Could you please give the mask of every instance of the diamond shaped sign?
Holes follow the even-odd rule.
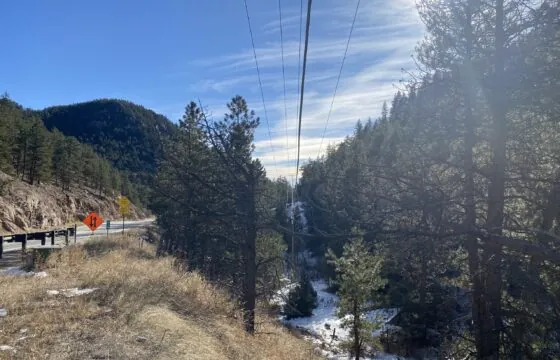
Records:
[[[96,213],[95,212],[91,212],[83,221],[83,222],[91,231],[95,231],[103,222],[103,218]]]

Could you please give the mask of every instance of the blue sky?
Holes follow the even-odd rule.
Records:
[[[122,98],[141,104],[167,116],[175,122],[180,117],[187,102],[199,98],[213,117],[221,117],[226,110],[225,104],[236,94],[243,95],[261,118],[261,126],[257,133],[256,154],[265,165],[270,177],[294,175],[297,134],[296,118],[300,0],[282,0],[287,119],[284,115],[284,104],[278,4],[277,0],[247,0],[254,33],[272,139],[269,138],[252,52],[243,0],[146,0],[142,1],[122,0],[71,1],[63,0],[1,0],[0,5],[0,32],[3,36],[0,60],[0,91],[7,91],[14,100],[27,107],[35,108],[86,101],[97,98]],[[378,117],[383,100],[390,100],[401,78],[407,78],[400,69],[414,70],[412,56],[416,43],[423,37],[423,28],[416,13],[413,0],[362,0],[337,95],[324,141],[321,146],[323,131],[356,4],[356,0],[315,0],[313,5],[308,58],[308,67],[302,126],[302,160],[314,158],[330,144],[338,142],[351,133],[357,120]]]

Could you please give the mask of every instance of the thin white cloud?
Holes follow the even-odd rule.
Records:
[[[268,139],[255,142],[255,155],[264,165],[270,177],[276,177],[280,176],[289,177],[295,174],[295,161],[297,150],[297,137],[289,137],[289,141],[292,145],[287,153],[285,146],[286,137],[277,137],[273,139],[272,144]],[[318,152],[320,147],[326,149],[328,145],[333,145],[342,141],[345,137],[326,137],[323,141],[318,137],[307,137],[303,136],[300,140],[301,144],[300,149],[300,159],[302,159],[301,166],[306,160],[316,158]]]
[[[396,37],[393,33],[382,32],[374,35],[370,34],[353,38],[348,53],[348,57],[359,55],[373,55],[409,46],[415,44],[418,39],[418,35],[406,33]],[[346,47],[346,38],[335,39],[317,38],[311,40],[308,55],[308,64],[339,60]],[[212,66],[215,71],[224,71],[233,69],[240,70],[254,69],[254,60],[252,50],[248,49],[240,53],[211,58],[194,62],[198,65],[202,63]],[[271,43],[264,47],[260,47],[256,49],[260,69],[266,69],[271,67],[277,68],[282,60],[280,43]],[[299,56],[299,43],[294,41],[284,43],[284,62],[287,67],[297,67]]]
[[[301,159],[306,160],[315,157],[326,150],[328,144],[338,143],[352,132],[357,120],[379,117],[383,101],[390,101],[396,90],[395,86],[404,76],[401,69],[414,70],[414,65],[411,56],[417,43],[423,37],[423,28],[418,17],[413,0],[372,0],[362,2],[324,141],[321,143],[341,60],[346,44],[350,24],[355,7],[355,2],[320,2],[314,6],[308,57],[308,70],[302,120]],[[295,175],[295,164],[297,137],[298,70],[299,48],[299,7],[285,9],[283,21],[284,41],[284,57],[287,93],[286,100],[288,118],[284,120],[283,80],[281,74],[282,59],[278,33],[279,27],[277,8],[272,9],[269,20],[260,25],[256,40],[256,47],[269,120],[271,141],[265,121],[251,47],[215,58],[198,60],[192,63],[208,76],[204,79],[191,86],[216,99],[218,94],[226,95],[224,105],[234,93],[244,95],[261,118],[261,126],[258,130],[255,156],[262,160],[270,177]]]

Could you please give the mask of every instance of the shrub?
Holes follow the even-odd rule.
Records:
[[[312,285],[308,277],[304,276],[294,288],[289,292],[287,301],[283,312],[287,319],[290,319],[300,317],[307,317],[312,315],[313,309],[317,307],[317,294]]]

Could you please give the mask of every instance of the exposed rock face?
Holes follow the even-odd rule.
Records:
[[[68,191],[64,191],[59,187],[50,184],[32,185],[14,179],[7,175],[0,172],[0,181],[4,185],[0,187],[0,233],[10,233],[40,229],[47,229],[71,224],[83,218],[91,211],[97,211],[104,219],[120,219],[119,208],[117,201],[117,196],[100,195],[90,189],[82,187],[72,189]],[[126,218],[135,219],[144,218],[149,215],[143,210],[138,208],[131,204],[131,214]]]

